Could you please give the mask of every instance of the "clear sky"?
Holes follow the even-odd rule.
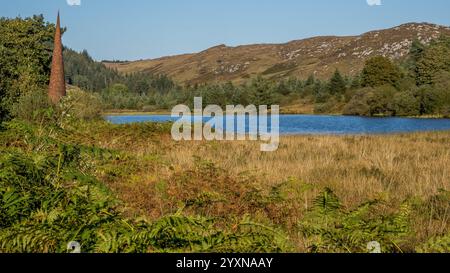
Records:
[[[231,46],[256,43],[277,43],[320,35],[351,35],[363,33],[370,30],[387,28],[409,22],[428,22],[450,26],[450,0],[445,0],[0,0],[0,17],[15,17],[19,15],[25,17],[35,14],[43,14],[48,21],[55,22],[57,10],[61,10],[62,24],[68,28],[63,41],[65,45],[79,51],[86,48],[96,60],[108,59],[135,60],[185,53],[197,52],[219,44],[225,44]],[[69,5],[68,2],[77,4],[81,1],[80,5]]]

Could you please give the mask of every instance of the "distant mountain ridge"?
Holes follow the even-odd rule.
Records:
[[[103,62],[106,66],[117,70],[122,73],[139,72],[148,72],[167,75],[179,83],[184,84],[209,83],[230,81],[240,83],[259,74],[272,79],[281,79],[291,77],[304,79],[314,74],[317,78],[328,78],[338,68],[344,75],[353,75],[359,72],[368,58],[378,55],[386,56],[397,60],[405,57],[409,52],[412,42],[416,39],[426,44],[442,35],[450,35],[450,27],[427,23],[408,23],[393,28],[368,32],[361,35],[344,37],[332,36],[323,36],[293,41],[282,44],[260,44],[231,47],[224,45],[219,45],[197,53],[180,55],[130,62]]]

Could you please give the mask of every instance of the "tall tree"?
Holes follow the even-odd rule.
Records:
[[[409,55],[409,58],[415,63],[417,62],[422,55],[426,47],[425,45],[421,43],[418,39],[415,39],[412,43]]]
[[[450,38],[446,38],[442,37],[437,41],[433,43],[421,53],[416,65],[416,80],[418,85],[429,84],[435,83],[435,78],[440,72],[445,71],[450,71]]]
[[[378,86],[387,85],[397,86],[398,83],[401,77],[401,73],[398,67],[388,58],[382,56],[378,56],[372,58],[367,61],[361,75],[361,83],[363,87],[374,87]]]
[[[18,18],[12,19],[0,18],[0,120],[10,117],[10,109],[13,104],[17,102],[20,96],[37,88],[42,87],[47,84],[49,79],[53,36],[55,32],[55,26],[44,21],[44,17],[41,15],[28,18]]]

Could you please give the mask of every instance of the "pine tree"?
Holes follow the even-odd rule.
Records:
[[[256,105],[272,105],[274,101],[274,98],[273,89],[269,82],[260,76],[253,80],[250,86],[251,99],[251,103],[255,104]]]
[[[415,39],[412,43],[409,55],[411,60],[415,63],[419,60],[423,53],[425,49],[425,45],[422,44],[419,40]]]
[[[330,80],[329,86],[329,90],[331,94],[341,94],[345,93],[346,89],[346,83],[344,79],[340,73],[338,69],[337,68],[334,74]]]
[[[306,81],[305,84],[305,86],[309,86],[314,85],[315,81],[315,79],[314,75],[310,75]]]

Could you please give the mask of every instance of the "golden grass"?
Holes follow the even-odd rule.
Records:
[[[282,137],[279,150],[272,153],[259,152],[259,142],[187,142],[174,144],[166,153],[165,158],[179,170],[193,168],[193,157],[197,156],[211,162],[235,175],[249,171],[256,175],[261,183],[276,184],[293,177],[309,183],[325,186],[331,186],[350,203],[357,203],[368,198],[373,198],[382,193],[391,193],[395,198],[403,199],[409,196],[425,197],[435,193],[440,189],[450,189],[450,133],[426,133],[420,134],[385,136],[292,136]]]
[[[422,133],[398,135],[362,136],[282,136],[279,149],[272,153],[259,152],[260,143],[251,141],[219,142],[194,141],[190,142],[176,142],[171,140],[169,135],[152,136],[152,139],[133,139],[133,134],[127,139],[122,136],[118,139],[111,138],[104,146],[131,151],[142,156],[157,154],[174,169],[187,170],[194,167],[194,156],[209,161],[233,175],[238,175],[244,172],[250,172],[262,183],[271,185],[282,182],[289,178],[296,178],[302,181],[323,186],[331,186],[350,203],[357,203],[364,199],[376,197],[377,195],[391,193],[393,198],[403,199],[410,196],[425,197],[434,194],[440,189],[450,189],[450,132]]]
[[[101,134],[90,137],[103,140],[94,144],[121,151],[127,155],[125,159],[116,161],[109,169],[122,171],[108,178],[108,170],[98,170],[104,176],[100,178],[107,183],[124,203],[128,213],[136,216],[145,215],[153,219],[175,212],[188,201],[207,198],[227,199],[225,203],[218,202],[195,208],[185,208],[185,212],[223,218],[231,215],[240,216],[251,214],[281,226],[289,231],[294,228],[317,194],[326,187],[332,188],[346,207],[350,208],[369,200],[383,200],[385,213],[397,210],[404,200],[417,198],[427,202],[442,189],[450,190],[450,132],[439,132],[393,135],[365,136],[283,136],[278,151],[271,153],[260,152],[260,143],[247,141],[237,142],[174,142],[168,134],[154,134],[145,139],[146,131],[132,130],[132,126],[127,130],[109,131],[107,137]],[[247,197],[254,193],[263,194],[286,181],[309,185],[309,190],[283,204],[271,204],[267,207],[255,204],[253,199],[249,201]],[[414,237],[411,242],[423,242],[432,237],[450,231],[450,214],[448,205],[443,218],[432,219],[432,208],[414,219]],[[296,243],[298,251],[304,251],[302,239],[294,232],[291,236]]]
[[[162,110],[152,111],[148,112],[135,110],[124,109],[122,110],[115,110],[107,111],[103,113],[103,116],[121,116],[125,115],[129,116],[148,115],[171,115],[171,113],[170,111],[161,109]]]

